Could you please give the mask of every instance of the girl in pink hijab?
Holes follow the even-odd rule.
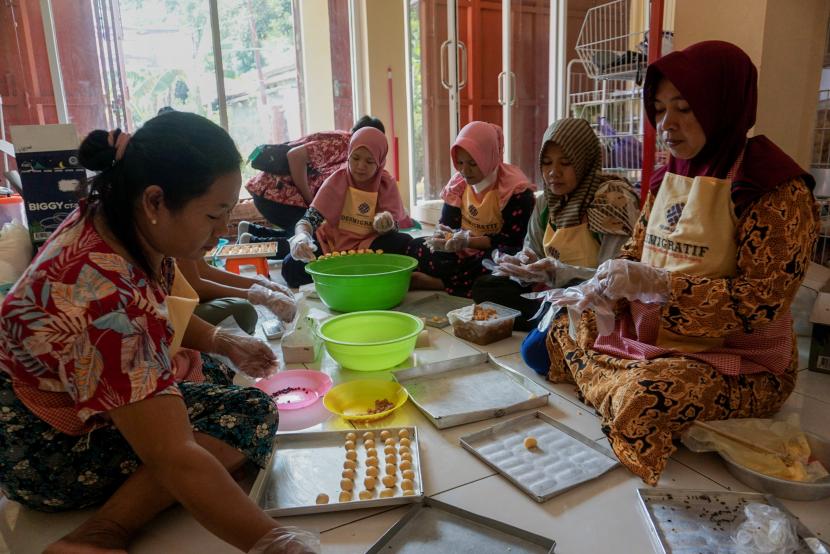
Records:
[[[290,253],[284,260],[282,274],[289,286],[294,287],[311,282],[311,278],[304,270],[305,264],[315,259],[318,254],[372,248],[391,253],[405,253],[412,238],[397,229],[410,227],[412,223],[404,209],[402,200],[395,181],[384,168],[388,147],[385,135],[377,129],[367,127],[359,130],[352,135],[349,146],[347,162],[324,182],[303,218],[296,224],[294,237],[289,241]]]
[[[451,294],[469,297],[474,280],[486,272],[481,261],[494,250],[511,254],[521,250],[529,219],[534,207],[534,186],[518,167],[502,162],[504,141],[501,127],[490,123],[475,120],[462,128],[451,149],[451,157],[457,172],[441,192],[444,203],[438,228],[432,237],[413,240],[407,253],[419,261],[418,271],[413,274],[413,288],[444,290]]]

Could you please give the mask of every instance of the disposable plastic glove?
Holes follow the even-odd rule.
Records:
[[[211,351],[215,353],[226,357],[231,360],[238,370],[251,377],[266,377],[276,372],[278,368],[278,361],[272,350],[263,342],[253,337],[236,335],[216,328],[213,334]]]
[[[261,305],[267,308],[281,320],[285,322],[292,321],[296,313],[296,302],[293,297],[258,284],[254,284],[249,289],[247,295],[248,301],[255,305]]]
[[[544,299],[553,306],[567,308],[571,327],[571,334],[574,338],[576,325],[582,313],[590,309],[595,312],[598,334],[605,337],[613,332],[616,317],[614,311],[616,302],[609,299],[602,295],[598,288],[596,278],[591,279],[574,287],[552,289],[544,293]]]
[[[296,260],[304,262],[310,262],[316,259],[314,252],[318,250],[317,246],[314,242],[312,236],[305,232],[298,232],[289,240],[290,254]]]
[[[248,554],[319,554],[321,551],[320,538],[318,533],[291,526],[276,527],[262,537],[248,552]]]
[[[598,290],[608,299],[614,301],[624,298],[632,301],[636,300],[645,303],[665,304],[670,295],[669,271],[652,267],[644,263],[621,259],[612,259],[601,264],[597,270],[596,278]]]
[[[395,230],[395,221],[391,213],[387,211],[385,211],[375,215],[373,222],[373,228],[380,234],[385,234]]]
[[[288,296],[293,299],[294,298],[294,294],[289,287],[280,284],[270,280],[265,277],[261,275],[257,275],[255,279],[258,284],[271,290],[282,293]]]
[[[551,287],[555,286],[557,268],[562,265],[559,261],[553,258],[543,258],[543,259],[527,264],[504,262],[500,263],[493,271],[493,275],[512,277],[524,283],[544,283]]]
[[[466,248],[469,242],[469,231],[462,229],[454,230],[447,226],[440,224],[431,239],[427,239],[426,243],[432,252],[440,251],[441,252],[457,252]]]
[[[459,229],[453,233],[452,237],[445,243],[444,247],[446,252],[457,252],[463,250],[468,247],[470,235],[469,231],[463,229]]]

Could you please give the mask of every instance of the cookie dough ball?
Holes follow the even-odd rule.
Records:
[[[391,437],[391,433],[387,430],[383,430],[380,434],[380,438],[385,441]]]
[[[375,441],[372,439],[368,439],[364,441],[364,446],[367,450],[375,447]]]
[[[366,463],[367,466],[371,466],[378,467],[379,463],[377,457],[371,457],[367,458]]]
[[[357,465],[356,461],[347,459],[344,463],[343,467],[345,468],[343,469],[356,469]]]
[[[375,448],[368,448],[366,452],[368,458],[369,457],[377,457],[377,452]]]
[[[394,496],[395,492],[395,490],[391,488],[386,488],[382,490],[381,489],[380,496],[382,498],[390,498]]]
[[[403,428],[399,430],[398,435],[401,438],[408,438],[410,437],[410,433],[408,429],[404,428]]]
[[[410,470],[404,470],[402,473],[402,477],[405,479],[413,480],[413,482],[415,478],[415,474],[414,470],[408,469]]]
[[[396,452],[396,450],[394,446],[386,446],[384,449],[384,454],[387,455],[394,455]]]
[[[537,447],[537,439],[531,436],[524,439],[524,446],[529,450],[533,449]]]
[[[375,435],[374,432],[370,431],[366,431],[368,432],[364,432],[362,436],[363,439],[366,440],[374,439]]]
[[[329,502],[329,497],[328,495],[324,493],[319,493],[316,499],[316,504],[320,505],[323,504],[328,504]]]
[[[404,490],[403,493],[404,496],[415,496],[415,491],[413,490]]]
[[[350,440],[347,440],[344,445],[344,446],[347,451],[351,450],[355,450],[356,446],[354,441]]]
[[[376,477],[379,475],[379,471],[378,467],[373,467],[369,466],[371,467],[367,467],[366,472],[365,472],[367,476],[372,477]]]
[[[352,496],[353,496],[351,491],[341,491],[340,495],[339,496],[339,501],[342,502],[348,502],[352,500]]]
[[[385,438],[384,444],[387,446],[394,446],[395,444],[395,440],[392,438],[387,438],[386,440]]]
[[[369,500],[373,498],[374,496],[374,491],[372,490],[363,490],[359,492],[359,498],[362,500]]]
[[[401,482],[401,488],[404,490],[413,490],[414,488],[414,482],[410,479],[403,479]]]
[[[345,469],[342,473],[342,477],[345,479],[349,479],[353,480],[354,479],[356,475],[356,471],[353,469]]]
[[[385,461],[387,464],[391,464],[393,465],[397,463],[397,459],[395,455],[394,454],[390,454],[385,457]]]
[[[352,432],[346,434],[346,440],[349,441],[353,441],[353,442],[357,440],[357,436],[356,433]]]
[[[381,480],[384,486],[388,488],[394,488],[397,481],[397,479],[395,475],[386,475]]]
[[[395,475],[397,472],[397,468],[395,465],[391,464],[387,464],[385,468],[385,471],[387,475]],[[404,469],[408,469],[406,468],[401,468]]]
[[[352,491],[354,487],[354,483],[353,483],[352,479],[349,479],[345,478],[341,480],[340,485],[341,489],[345,491]]]
[[[401,438],[400,443],[401,447],[402,446],[410,447],[411,442],[410,439],[406,438]]]
[[[349,450],[346,452],[346,456],[347,460],[355,461],[357,458],[357,452],[354,450]]]
[[[364,485],[367,490],[373,490],[375,487],[377,482],[375,477],[367,477],[364,481]]]
[[[412,458],[411,453],[407,453],[409,452],[405,453],[402,453],[400,457],[401,457],[401,460],[403,460],[411,462],[412,460]]]
[[[412,469],[412,465],[410,461],[408,460],[402,460],[399,466],[401,470],[407,470]]]

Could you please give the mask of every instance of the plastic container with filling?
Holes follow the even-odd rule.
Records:
[[[350,312],[366,310],[383,310],[394,307],[401,302],[408,291],[412,272],[417,265],[417,260],[408,256],[387,254],[364,253],[331,256],[319,259],[306,265],[305,270],[314,280],[316,291],[322,301],[331,309],[342,312]]]
[[[329,319],[320,326],[318,334],[323,340],[330,355],[344,368],[361,371],[373,371],[389,369],[406,360],[414,350],[418,335],[425,326],[421,319],[406,313],[387,311],[367,311],[345,314]]]
[[[486,345],[511,336],[515,319],[522,312],[490,302],[485,302],[480,304],[468,306],[450,312],[446,315],[453,327],[453,331],[456,337],[481,345]],[[494,310],[495,314],[491,318],[484,320],[474,320],[474,311],[477,306],[485,310]]]
[[[5,197],[0,197],[0,227],[7,223],[15,221],[27,228],[27,219],[25,213],[24,205],[22,197],[15,195],[11,196]]]

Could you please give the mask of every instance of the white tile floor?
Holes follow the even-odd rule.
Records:
[[[539,505],[458,445],[459,436],[493,425],[495,420],[474,423],[442,431],[434,428],[410,402],[400,410],[375,426],[418,425],[421,444],[425,493],[440,500],[557,540],[556,552],[567,554],[602,552],[646,553],[653,551],[645,525],[636,503],[636,489],[645,485],[623,468],[618,468],[596,480],[582,485]],[[595,412],[578,401],[572,386],[550,384],[524,365],[518,352],[524,334],[515,332],[512,338],[482,347],[456,339],[450,329],[430,329],[431,346],[416,350],[416,361],[433,361],[467,355],[479,351],[489,352],[507,365],[535,379],[553,393],[542,411],[594,440],[605,441]],[[320,531],[325,553],[356,553],[365,551],[406,512],[406,508],[364,510],[284,518],[285,523]],[[29,511],[7,500],[0,501],[0,550],[20,554],[35,553],[82,521],[89,513],[45,514]],[[131,544],[131,553],[179,553],[208,554],[234,551],[200,527],[182,508],[174,508],[161,515]],[[725,489],[748,490],[728,473],[716,455],[695,454],[683,449],[673,457],[659,484],[664,487],[721,490]],[[797,388],[783,409],[799,413],[805,430],[830,438],[830,375],[801,370]],[[309,409],[284,413],[280,422],[281,433],[301,429],[333,429],[350,427],[347,422],[331,416],[318,405]],[[830,538],[830,499],[814,502],[783,501],[788,508],[822,538]],[[367,374],[340,369],[325,353],[322,360],[308,366],[330,373],[336,382],[359,378],[391,379],[389,372]],[[810,341],[800,340],[800,367],[805,368]]]

